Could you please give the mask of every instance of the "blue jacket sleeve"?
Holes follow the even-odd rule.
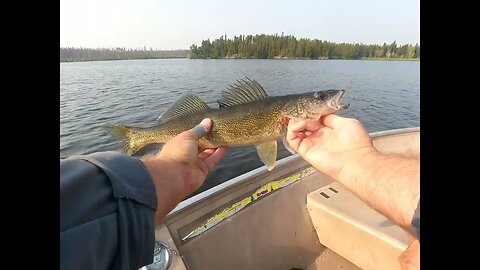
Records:
[[[137,269],[153,262],[155,215],[157,204],[157,199],[153,182],[150,175],[142,162],[135,158],[116,152],[103,152],[89,155],[73,157],[60,161],[60,269]]]
[[[420,243],[420,200],[419,198],[418,204],[413,216],[411,224],[415,231],[416,237],[419,241]]]

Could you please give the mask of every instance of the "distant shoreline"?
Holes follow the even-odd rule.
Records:
[[[386,61],[420,61],[420,58],[409,58],[411,59],[405,58],[362,58],[357,60],[369,60]]]
[[[341,60],[350,60],[352,61],[357,60],[363,61],[361,60],[372,61],[419,61],[419,58],[413,58],[409,59],[403,58],[372,58],[350,59],[324,59],[326,58],[321,59],[301,58],[271,58],[273,59],[265,58],[243,58],[227,57],[215,59],[210,58],[204,59],[193,59],[186,57],[166,57],[162,58],[144,58],[122,59],[95,59],[68,61],[60,61],[60,63],[64,63],[87,62],[110,61],[140,60],[144,60],[167,59],[178,59],[201,60],[281,60],[279,61],[286,60],[301,60],[318,61]]]
[[[192,44],[189,49],[161,50],[146,47],[133,49],[123,47],[109,48],[81,48],[70,47],[66,48],[60,47],[60,62],[110,61],[117,60],[150,59],[173,59],[177,58],[200,59],[265,59],[288,60],[353,60],[386,61],[419,61],[420,55],[420,44],[397,44],[395,40],[391,44],[383,43],[383,45],[375,44],[351,43],[340,43],[311,39],[302,38],[298,39],[291,35],[280,35],[269,35],[263,34],[234,36],[229,38],[225,35],[212,41],[208,39],[201,41],[201,45]]]
[[[106,61],[116,61],[135,60],[146,60],[165,59],[185,59],[189,57],[160,57],[158,58],[134,58],[116,59],[95,59],[77,60],[60,60],[60,63],[64,63],[83,62],[87,62]]]
[[[390,61],[418,61],[421,59],[417,58],[395,58],[375,57],[363,57],[359,59],[353,58],[325,58],[327,57],[317,58],[318,59],[304,57],[300,58],[296,57],[282,57],[266,58],[262,58],[232,57],[225,57],[217,59],[236,59],[257,60],[261,59],[276,60],[363,60]],[[204,59],[202,58],[196,58],[199,59]],[[205,58],[208,59],[213,59],[211,58]]]
[[[212,41],[210,39],[202,40],[201,45],[192,44],[189,49],[159,50],[145,47],[133,49],[123,47],[109,48],[81,48],[70,47],[66,48],[60,47],[60,62],[112,61],[117,60],[164,59],[186,58],[191,59],[264,59],[287,60],[353,60],[386,61],[418,61],[420,57],[420,44],[397,44],[395,40],[391,44],[383,43],[384,44],[340,43],[302,38],[298,39],[291,35],[280,35],[267,35],[263,34],[234,36],[227,39],[226,35]]]
[[[189,50],[184,49],[174,50],[153,50],[151,47],[149,51],[145,46],[143,49],[112,48],[100,48],[96,49],[88,48],[64,48],[60,47],[60,62],[76,62],[99,61],[131,60],[148,59],[159,59],[182,58],[188,57]]]

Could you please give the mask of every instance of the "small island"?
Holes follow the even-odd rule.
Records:
[[[228,39],[226,35],[212,41],[208,39],[202,41],[200,47],[194,44],[190,47],[189,58],[214,59],[224,58],[257,59],[316,59],[320,60],[335,59],[388,60],[418,60],[420,56],[420,46],[411,44],[397,45],[396,40],[390,44],[384,43],[383,45],[373,44],[351,43],[338,43],[313,39],[302,38],[298,39],[290,35],[249,35],[234,36],[233,39]]]

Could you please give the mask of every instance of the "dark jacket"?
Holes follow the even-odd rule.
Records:
[[[88,155],[71,157],[60,161],[60,265],[62,269],[138,269],[153,262],[155,215],[157,204],[155,188],[150,175],[142,162],[135,158],[116,152],[104,152]]]

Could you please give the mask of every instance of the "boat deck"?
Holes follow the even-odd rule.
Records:
[[[179,256],[173,256],[169,269],[260,269],[265,270],[272,269],[399,269],[398,256],[407,246],[408,234],[385,217],[369,207],[337,182],[313,169],[310,165],[297,156],[290,156],[278,162],[277,167],[271,172],[261,168],[217,186],[203,193],[188,199],[175,208],[156,230],[156,238],[164,242],[172,249],[178,251]],[[394,153],[410,156],[419,157],[419,129],[383,133],[373,140],[376,148],[385,153]]]

